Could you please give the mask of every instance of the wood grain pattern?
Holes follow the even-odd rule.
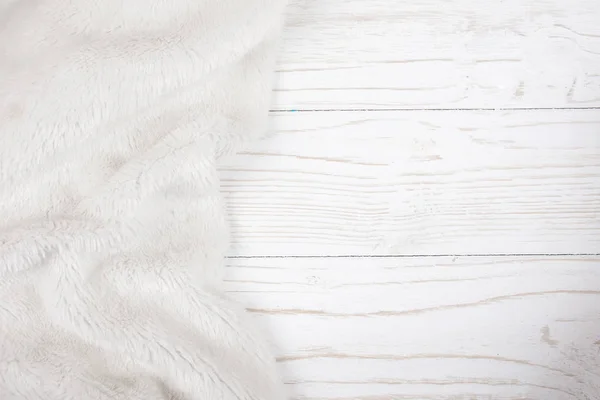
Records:
[[[233,233],[226,284],[229,294],[240,301],[273,339],[280,367],[293,400],[600,400],[600,4],[597,0],[507,0],[480,2],[473,0],[426,0],[415,2],[384,0],[292,0],[277,73],[273,110],[306,110],[311,112],[275,112],[272,119],[274,134],[241,154],[222,161],[221,176]]]
[[[221,176],[232,225],[233,241],[232,255],[287,255],[486,254],[599,253],[600,246],[600,110],[565,110],[561,112],[536,110],[496,112],[470,111],[279,113],[273,117],[274,135],[241,154],[223,162]]]
[[[279,66],[273,109],[440,108],[578,107],[600,106],[600,3],[596,0],[507,0],[482,3],[474,0],[425,0],[417,2],[386,0],[295,0],[290,7]]]
[[[229,294],[248,307],[261,326],[273,337],[281,369],[293,399],[491,399],[590,400],[600,398],[600,257],[438,257],[416,258],[261,258],[229,260],[226,283]]]

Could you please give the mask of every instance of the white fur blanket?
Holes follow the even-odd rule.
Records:
[[[274,363],[260,336],[254,332],[245,313],[221,292],[220,277],[228,242],[226,220],[214,161],[265,129],[275,40],[280,27],[283,1],[277,0],[6,0],[0,2],[0,399],[84,400],[89,399],[274,399],[282,397]]]

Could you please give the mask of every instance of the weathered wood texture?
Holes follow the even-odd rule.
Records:
[[[408,258],[277,258],[231,259],[227,274],[227,288],[230,294],[247,306],[263,328],[273,337],[282,373],[293,398],[302,399],[507,399],[594,400],[600,398],[600,257],[442,257]]]
[[[440,108],[566,107],[600,106],[600,3],[596,0],[513,0],[479,2],[474,0],[425,0],[417,2],[394,0],[293,0],[290,8],[278,70],[273,109]]]
[[[226,287],[249,310],[273,341],[291,397],[298,400],[600,400],[600,0],[425,0],[417,2],[394,0],[292,0],[277,73],[272,110],[304,112],[273,112],[272,135],[239,155],[222,160],[221,176],[232,227],[232,241]]]
[[[477,111],[277,113],[273,119],[275,134],[243,153],[223,162],[222,177],[232,224],[234,255],[472,254],[599,253],[600,246],[600,112],[596,110],[486,112]]]

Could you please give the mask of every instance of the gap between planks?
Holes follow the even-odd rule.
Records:
[[[510,253],[498,254],[490,253],[488,254],[408,254],[386,255],[366,255],[356,254],[334,255],[248,255],[226,256],[225,259],[245,259],[268,258],[275,258],[279,259],[286,258],[373,258],[435,258],[458,257],[538,257],[577,257],[600,256],[600,253]]]
[[[600,110],[600,107],[498,107],[496,108],[342,108],[320,109],[305,109],[301,108],[297,109],[270,109],[269,113],[275,113],[302,112],[308,113],[317,112],[399,112],[429,111],[436,112],[450,112],[455,111],[460,112],[483,111],[559,111],[563,110],[567,111],[588,110]]]

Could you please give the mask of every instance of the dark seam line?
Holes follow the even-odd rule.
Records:
[[[540,107],[504,108],[499,108],[350,108],[328,109],[273,109],[268,111],[272,113],[314,112],[392,112],[431,111],[445,112],[446,111],[458,111],[462,112],[469,111],[533,111],[556,110],[571,110],[575,111],[582,110],[600,110],[600,107]]]
[[[240,259],[263,258],[431,258],[454,257],[523,257],[550,257],[573,256],[600,256],[600,253],[501,253],[499,254],[493,253],[487,254],[418,254],[396,255],[362,255],[358,254],[354,255],[250,255],[246,256],[242,255],[238,256],[226,256],[225,259]]]

